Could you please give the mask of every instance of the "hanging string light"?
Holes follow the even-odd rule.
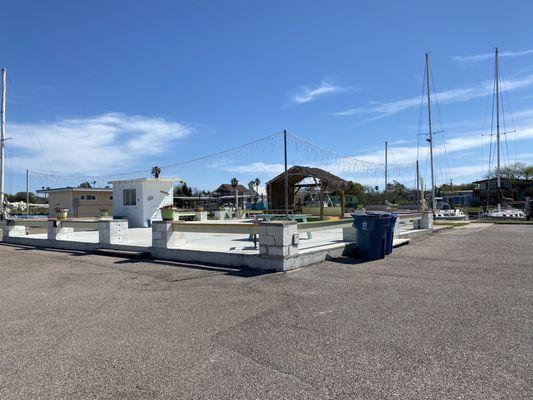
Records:
[[[193,167],[217,170],[224,169],[229,170],[233,167],[242,167],[246,161],[255,162],[266,160],[270,152],[276,158],[283,150],[283,132],[278,132],[250,142],[219,152],[176,163],[159,166],[166,176],[182,176]],[[344,156],[332,150],[325,148],[299,136],[288,132],[288,144],[291,164],[313,165],[328,170],[351,174],[357,176],[378,176],[384,173],[385,164]],[[112,180],[129,179],[149,176],[152,169],[143,169],[139,170],[103,175],[63,175],[53,174],[37,171],[29,171],[40,182],[40,186],[48,187],[67,186],[78,186],[82,181],[105,186]],[[416,162],[399,164],[388,164],[388,170],[391,175],[407,175],[414,170]]]

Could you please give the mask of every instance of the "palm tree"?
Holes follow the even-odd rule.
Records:
[[[236,211],[237,217],[241,216],[240,215],[239,211],[238,192],[238,186],[239,182],[238,181],[235,177],[231,179],[231,185],[235,190]]]
[[[256,181],[252,180],[248,183],[248,187],[250,191],[254,190],[255,186],[255,182]]]
[[[151,170],[151,174],[154,178],[158,179],[161,173],[161,168],[158,166],[153,166]]]
[[[254,183],[256,187],[256,197],[255,201],[257,204],[259,194],[258,189],[259,191],[259,186],[261,182],[259,178],[257,177],[254,181]]]

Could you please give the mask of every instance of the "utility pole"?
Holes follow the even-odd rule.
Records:
[[[288,182],[287,161],[287,131],[285,130],[283,131],[284,137],[284,167],[285,199],[285,212],[286,220],[288,220],[289,209]]]
[[[5,187],[4,183],[5,165],[4,156],[5,158],[5,119],[6,97],[6,75],[7,71],[5,67],[2,67],[1,74],[2,83],[1,102],[1,111],[0,134],[0,215],[4,215],[5,211],[4,209]]]
[[[429,53],[425,53],[426,71],[426,79],[427,93],[428,115],[428,129],[429,129],[427,141],[429,142],[430,150],[431,177],[432,195],[432,208],[433,212],[436,209],[435,192],[434,163],[433,158],[433,143],[432,120],[431,108],[430,89],[430,74]]]
[[[388,180],[388,143],[389,142],[385,141],[385,180],[384,184],[385,184],[384,194],[385,200],[385,204],[387,204],[388,196],[387,188]]]
[[[499,213],[501,210],[500,198],[501,186],[500,161],[500,129],[499,112],[500,108],[499,103],[499,76],[498,53],[498,48],[495,48],[495,71],[496,109],[496,126],[497,148],[497,208]]]

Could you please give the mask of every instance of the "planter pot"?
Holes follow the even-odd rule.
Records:
[[[161,214],[163,222],[164,221],[173,221],[175,216],[176,210],[172,209],[161,209]]]
[[[68,217],[67,216],[68,211],[63,211],[59,212],[56,212],[56,218],[59,220],[64,220]]]
[[[107,217],[109,216],[109,212],[107,211],[101,211],[100,214],[101,217]]]

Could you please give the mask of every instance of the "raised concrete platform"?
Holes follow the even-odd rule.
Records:
[[[159,232],[161,227],[143,228],[131,228],[118,224],[112,229],[104,223],[99,230],[78,230],[50,223],[46,232],[26,234],[22,226],[4,227],[5,236],[4,241],[9,243],[39,247],[92,252],[103,251],[129,252],[149,255],[155,258],[177,261],[205,263],[235,267],[246,267],[267,270],[284,271],[309,265],[330,259],[352,254],[357,246],[353,237],[343,234],[343,228],[331,228],[313,231],[312,239],[308,239],[305,234],[300,238],[296,223],[284,222],[271,222],[259,225],[259,247],[255,246],[249,235],[241,232],[254,227],[248,222],[240,220],[237,224],[243,223],[243,229],[235,229],[241,233],[220,233],[190,232],[189,227],[179,224],[172,227],[172,233]],[[414,233],[426,234],[431,231],[426,229],[411,231],[405,226],[399,229],[399,234],[406,233],[393,241],[395,247],[409,243],[409,238]],[[190,229],[199,229],[195,224]],[[219,221],[222,226],[228,222]],[[223,231],[228,227],[220,226]],[[214,224],[209,221],[205,224]]]

